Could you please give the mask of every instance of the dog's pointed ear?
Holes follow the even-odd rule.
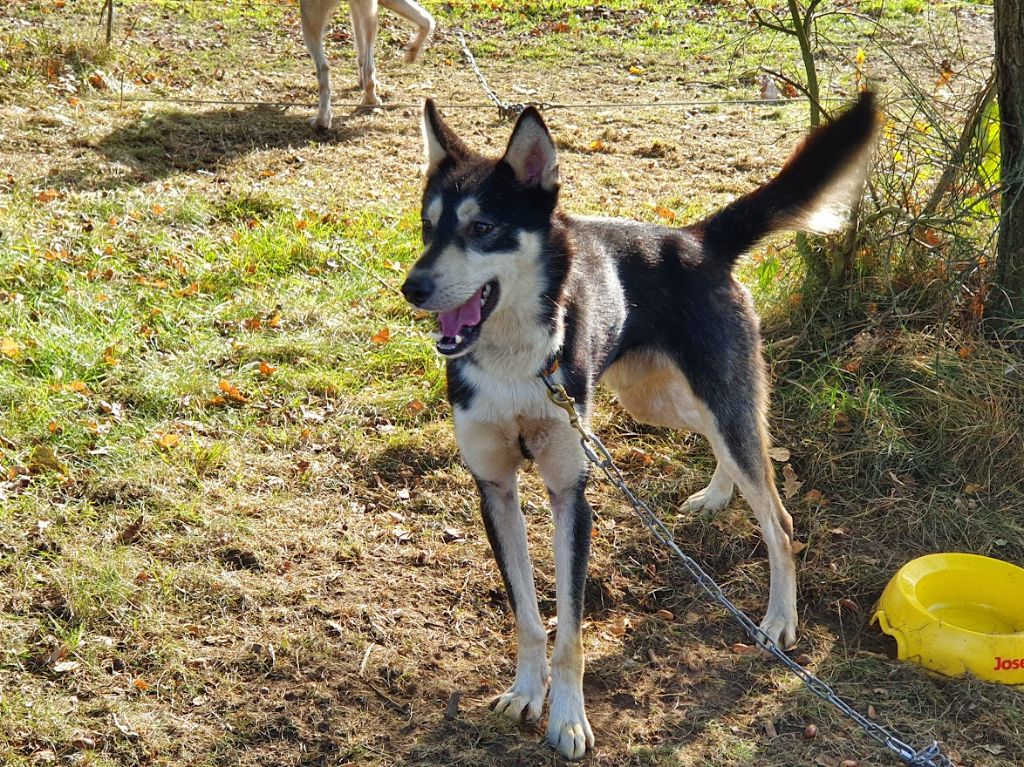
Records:
[[[538,110],[529,106],[520,116],[513,131],[503,159],[512,169],[516,177],[524,186],[541,188],[547,191],[553,191],[558,188],[559,178],[556,148],[548,130]]]
[[[452,131],[443,120],[432,99],[428,98],[425,102],[423,113],[423,129],[425,162],[424,175],[432,174],[448,157],[457,161],[468,153],[465,146]]]

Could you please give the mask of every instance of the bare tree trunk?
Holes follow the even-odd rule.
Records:
[[[1002,189],[1000,225],[997,247],[996,286],[993,309],[999,314],[1013,320],[1024,320],[1024,0],[995,0],[995,46],[997,77],[997,94],[1000,112],[1000,132]]]

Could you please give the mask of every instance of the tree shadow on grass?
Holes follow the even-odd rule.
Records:
[[[198,112],[177,110],[161,111],[147,115],[132,123],[116,129],[90,146],[118,166],[111,172],[111,168],[79,167],[67,169],[55,180],[68,186],[87,189],[114,188],[146,183],[176,173],[214,172],[240,157],[258,150],[299,147],[314,143],[345,143],[381,128],[369,120],[337,120],[334,129],[324,132],[314,132],[304,115],[292,111],[261,106],[225,108]]]

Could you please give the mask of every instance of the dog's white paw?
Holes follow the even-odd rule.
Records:
[[[796,645],[798,624],[797,612],[795,606],[783,608],[778,608],[769,604],[769,609],[759,628],[783,649],[791,649]]]
[[[546,681],[540,681],[535,677],[528,681],[519,679],[506,691],[491,701],[491,707],[494,712],[517,722],[536,721],[540,719],[543,709],[546,692]]]
[[[558,692],[553,689],[547,732],[547,742],[568,760],[582,759],[588,749],[594,748],[594,735],[586,716],[581,692]]]
[[[726,507],[732,498],[732,489],[725,490],[712,484],[689,496],[687,500],[680,506],[680,511],[686,513],[693,513],[703,510],[716,511]]]

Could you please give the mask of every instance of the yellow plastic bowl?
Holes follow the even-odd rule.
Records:
[[[978,555],[958,553],[939,553],[915,559],[900,569],[884,590],[872,618],[872,624],[877,620],[882,630],[897,641],[899,658],[949,676],[957,676],[969,672],[981,679],[1013,685],[1024,684],[1024,569],[1002,561]]]

